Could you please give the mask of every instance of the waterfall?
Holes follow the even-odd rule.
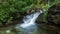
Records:
[[[38,12],[25,16],[24,15],[23,22],[25,23],[19,24],[15,27],[21,29],[20,30],[24,32],[24,34],[27,34],[27,31],[28,33],[29,34],[31,34],[33,33],[29,33],[30,32],[33,32],[35,30],[36,26],[36,25],[35,21],[40,14],[44,12],[41,10],[38,11]],[[24,28],[22,29],[19,28]],[[20,34],[20,33],[19,32],[19,34]]]
[[[25,22],[19,26],[23,27],[21,28],[26,28],[32,25],[35,25],[35,21],[37,18],[42,12],[40,9],[40,12],[37,12],[30,15],[25,16],[23,20]]]

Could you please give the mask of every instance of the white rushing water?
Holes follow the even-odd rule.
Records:
[[[30,31],[35,29],[36,28],[35,24],[36,26],[35,21],[40,14],[44,12],[41,10],[37,12],[26,16],[24,16],[23,21],[24,23],[17,25],[16,28],[24,28],[22,29],[20,30],[22,30],[24,31],[24,34],[26,34],[26,32],[30,32]],[[33,33],[29,33],[27,34],[31,34]],[[24,29],[25,29],[27,30],[23,30]]]
[[[40,9],[40,12],[37,12],[33,14],[25,16],[23,20],[25,22],[19,26],[21,27],[24,28],[26,28],[32,25],[35,25],[35,21],[37,18],[42,12]]]

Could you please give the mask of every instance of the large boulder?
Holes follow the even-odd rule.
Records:
[[[55,31],[59,33],[60,31],[60,3],[58,4],[56,4],[52,6],[48,9],[48,13],[45,21],[44,19],[43,19],[44,15],[42,15],[43,17],[39,16],[36,21],[37,24],[40,24],[38,26],[43,28],[46,29]],[[42,22],[41,23],[41,21],[42,21]],[[44,25],[41,25],[42,24]]]

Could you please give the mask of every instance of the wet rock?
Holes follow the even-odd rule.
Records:
[[[48,9],[48,13],[47,20],[48,24],[47,22],[47,28],[50,29],[48,28],[58,31],[60,30],[60,3],[55,5],[54,5]],[[52,26],[53,26],[53,27],[52,28]]]
[[[56,31],[50,34],[59,34],[60,30],[60,3],[55,5],[54,5],[49,8],[48,10],[48,14],[46,18],[46,19],[45,21],[42,17],[41,19],[41,16],[38,17],[36,21],[37,25],[38,23],[40,28],[41,26],[42,28],[54,31]],[[56,32],[57,32],[58,33],[54,33]],[[42,22],[41,23],[41,21],[42,21]],[[41,25],[42,24],[44,25]]]
[[[47,16],[48,19],[47,20],[56,24],[60,24],[60,3],[55,5],[54,5],[48,9],[48,18]]]

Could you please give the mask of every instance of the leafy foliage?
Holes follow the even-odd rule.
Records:
[[[3,0],[0,0],[0,23],[5,23],[5,24],[10,22],[11,23],[12,20],[15,18],[16,19],[19,18],[21,12],[24,13],[28,8],[30,8],[31,5],[31,6],[34,0],[4,0],[4,1]],[[5,22],[7,22],[5,23]]]
[[[41,7],[45,9],[48,9],[48,7],[50,7],[50,5],[52,5],[52,3],[54,4],[54,0],[53,1],[52,0],[0,0],[0,23],[5,23],[6,21],[7,23],[10,22],[11,23],[13,19],[13,18],[19,18],[19,17],[21,13],[23,13],[26,12],[30,8],[34,6],[35,6],[40,8]],[[59,0],[57,0],[57,3]],[[49,1],[49,3],[47,3]],[[12,15],[12,14],[14,14]],[[52,1],[52,2],[51,2]],[[48,6],[49,5],[49,6]],[[48,6],[48,7],[47,6]],[[14,16],[13,16],[14,15]],[[18,16],[18,17],[17,17]]]

